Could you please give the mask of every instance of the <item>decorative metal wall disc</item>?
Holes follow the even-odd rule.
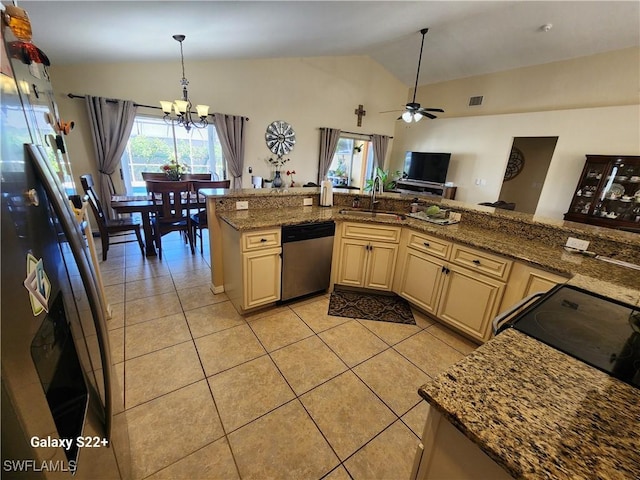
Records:
[[[291,125],[284,121],[273,121],[267,128],[265,136],[266,143],[271,152],[279,156],[288,154],[293,148],[296,142],[295,133]]]
[[[521,150],[516,147],[512,147],[512,149],[508,163],[506,169],[503,181],[507,181],[512,179],[516,177],[522,170],[524,168],[525,160],[524,156]]]

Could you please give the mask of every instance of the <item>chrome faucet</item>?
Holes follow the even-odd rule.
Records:
[[[379,203],[380,202],[376,200],[376,192],[379,187],[380,189],[380,184],[381,180],[380,176],[376,175],[374,176],[371,194],[371,211],[375,210],[377,203]]]

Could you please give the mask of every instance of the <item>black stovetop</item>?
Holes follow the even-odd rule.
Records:
[[[604,297],[573,286],[560,285],[519,314],[502,328],[512,327],[542,342],[640,389],[640,308]]]

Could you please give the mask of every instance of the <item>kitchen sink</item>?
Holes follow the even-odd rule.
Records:
[[[385,219],[398,220],[405,220],[407,216],[401,213],[385,211],[375,211],[367,210],[349,209],[348,208],[339,210],[339,214],[362,217],[373,218]]]

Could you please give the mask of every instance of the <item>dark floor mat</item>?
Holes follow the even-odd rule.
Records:
[[[408,302],[402,298],[396,295],[384,295],[343,290],[335,290],[331,295],[328,312],[329,315],[353,318],[408,324],[416,324]]]

